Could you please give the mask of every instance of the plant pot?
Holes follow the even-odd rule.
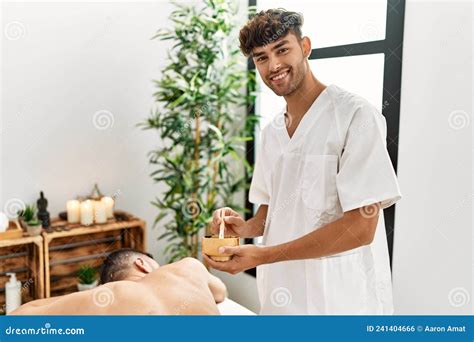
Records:
[[[24,218],[19,217],[18,220],[20,227],[25,231],[27,231],[27,226],[26,222],[22,219]]]
[[[240,237],[226,237],[220,240],[218,236],[213,236],[211,237],[204,237],[202,240],[202,249],[203,253],[209,256],[212,260],[217,261],[228,261],[232,259],[232,254],[222,254],[218,251],[220,247],[225,246],[238,246],[240,243]]]
[[[89,284],[84,284],[78,283],[77,285],[78,291],[84,291],[92,289],[98,286],[98,280],[95,280],[93,283]]]
[[[27,231],[28,235],[33,236],[37,236],[41,234],[42,230],[42,225],[41,223],[37,225],[27,225]]]

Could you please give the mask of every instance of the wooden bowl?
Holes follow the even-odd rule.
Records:
[[[232,259],[232,254],[228,254],[224,253],[222,254],[218,251],[220,247],[225,246],[236,246],[240,245],[240,237],[226,237],[220,240],[218,236],[209,236],[207,237],[203,237],[202,242],[202,249],[203,253],[209,256],[212,260],[217,261],[228,261]]]

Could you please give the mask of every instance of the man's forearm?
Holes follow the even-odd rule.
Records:
[[[370,244],[373,238],[378,219],[378,215],[371,218],[367,218],[360,216],[358,208],[355,210],[345,213],[343,217],[295,240],[282,244],[273,246],[269,246],[262,249],[262,263],[270,263],[282,261],[304,259],[318,258],[333,255],[365,245]]]
[[[254,217],[246,221],[247,225],[244,236],[241,237],[249,238],[258,237],[263,235],[265,227],[265,222],[267,214],[268,209],[268,205],[261,205],[258,209]]]

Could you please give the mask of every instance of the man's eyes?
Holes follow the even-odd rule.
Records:
[[[284,53],[288,51],[290,49],[286,48],[281,48],[277,50],[278,54]],[[256,60],[257,62],[261,62],[267,59],[267,57],[265,56],[259,56],[261,57],[257,57]]]

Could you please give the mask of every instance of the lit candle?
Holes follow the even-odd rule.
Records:
[[[106,207],[103,201],[94,201],[94,219],[95,223],[101,224],[102,223],[106,223],[107,219],[106,211]]]
[[[89,225],[93,223],[93,214],[94,210],[92,201],[89,200],[83,201],[80,206],[81,225]]]
[[[80,220],[80,202],[76,200],[71,200],[67,201],[67,217],[68,223],[78,223]]]
[[[101,201],[105,206],[105,207],[107,218],[113,218],[114,216],[114,199],[110,197],[103,197],[101,200]]]

